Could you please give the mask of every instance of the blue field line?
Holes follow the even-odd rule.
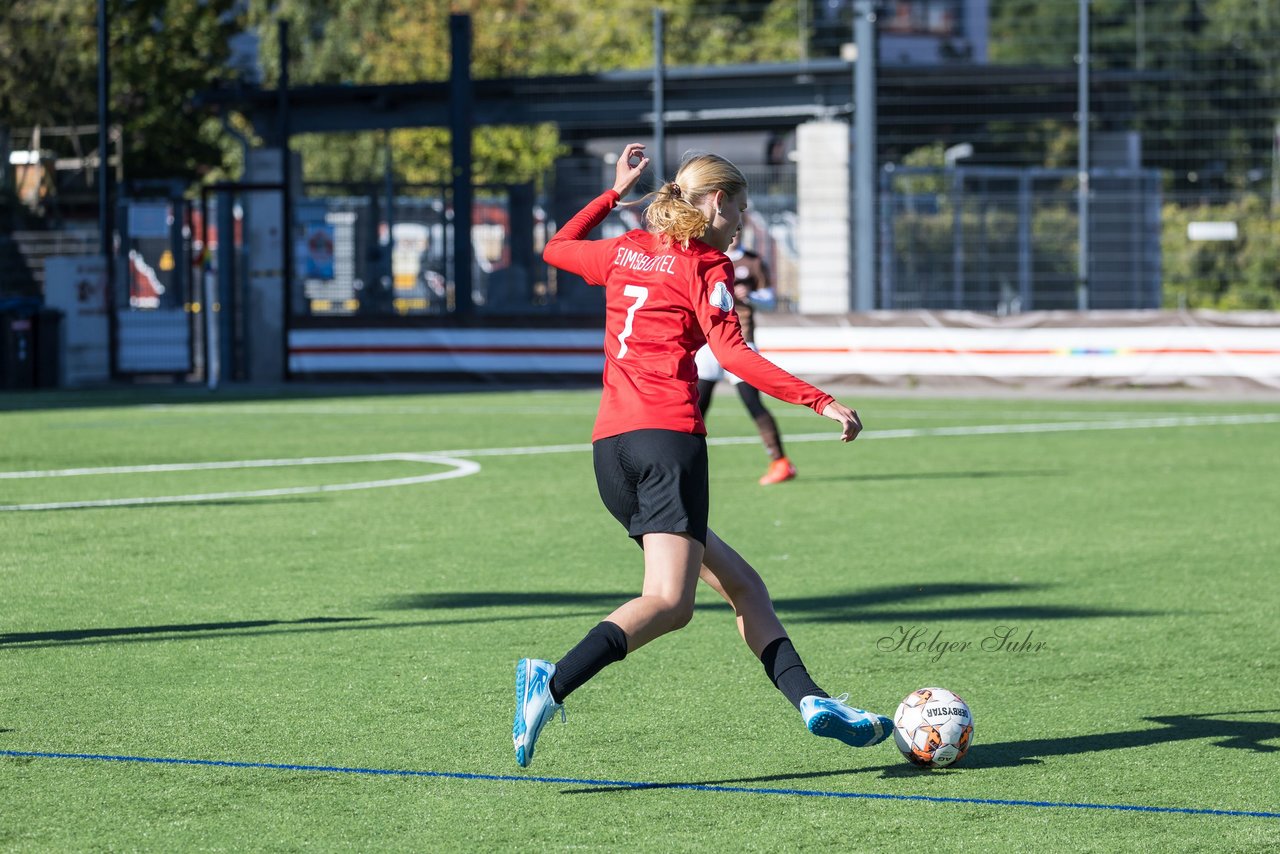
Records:
[[[1043,801],[846,792],[800,789],[765,788],[689,783],[663,783],[540,776],[386,769],[335,766],[94,754],[0,750],[0,756],[22,758],[69,759],[210,767],[433,778],[469,781],[537,783],[639,790],[658,789],[720,793],[938,803],[944,804],[1096,810],[1149,813],[1280,819],[1280,812]]]

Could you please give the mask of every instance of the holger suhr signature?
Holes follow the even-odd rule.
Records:
[[[875,645],[880,652],[896,652],[921,653],[929,656],[930,661],[936,663],[949,653],[957,653],[975,650],[994,653],[1036,653],[1046,648],[1046,642],[1033,640],[1034,631],[1029,629],[1024,631],[1017,626],[996,626],[993,631],[976,643],[970,640],[961,640],[945,637],[942,629],[932,630],[925,626],[910,626],[898,625],[892,633],[880,638]]]

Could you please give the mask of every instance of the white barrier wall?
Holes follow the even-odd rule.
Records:
[[[296,376],[352,373],[363,374],[391,373],[428,374],[577,374],[598,375],[603,369],[603,336],[601,330],[529,329],[315,329],[290,332],[290,371]]]
[[[1001,319],[981,315],[916,313],[816,318],[782,315],[769,316],[757,327],[756,340],[765,356],[791,372],[816,382],[873,382],[878,384],[977,381],[1011,384],[1048,383],[1060,385],[1206,386],[1227,384],[1280,390],[1280,314],[1098,312],[1080,316],[1048,313]],[[293,331],[290,337],[290,368],[297,376],[353,373],[434,374],[598,374],[603,365],[601,332],[597,329],[444,329],[428,330],[327,329]]]
[[[1280,386],[1280,337],[1275,330],[1177,328],[1047,329],[1018,330],[838,329],[821,330],[781,327],[756,332],[762,354],[794,374],[864,378],[924,377],[1126,379],[1136,384],[1169,382],[1194,378],[1233,377]]]

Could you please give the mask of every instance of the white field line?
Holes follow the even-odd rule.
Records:
[[[389,461],[421,461],[422,454],[390,453],[386,454],[252,460],[224,461],[84,468],[35,471],[0,472],[0,479],[25,479],[78,476],[232,469],[262,468],[326,464],[363,463]]]
[[[1035,433],[1094,431],[1280,423],[1280,412],[1214,416],[1175,416],[1121,420],[1057,422],[912,428],[863,431],[858,440]],[[591,448],[590,444],[454,450],[438,452],[461,457],[526,455],[583,451]],[[839,436],[834,428],[825,433],[787,434],[786,442],[835,441]],[[708,445],[753,444],[759,442],[759,436],[708,437]]]
[[[0,472],[0,476],[60,477],[82,475],[253,468],[392,461],[406,461],[448,466],[450,470],[422,475],[384,480],[256,490],[115,499],[6,505],[0,505],[0,512],[54,510],[130,506],[271,497],[351,491],[417,484],[463,477],[480,472],[481,466],[477,463],[436,454],[401,453],[323,458],[304,458],[288,460],[233,461],[214,463],[169,464],[150,466],[112,467],[100,469],[73,469],[45,472]]]
[[[395,406],[282,404],[271,405],[227,403],[223,404],[155,404],[144,407],[150,411],[174,414],[239,416],[260,415],[330,415],[363,417],[381,415],[491,414],[504,412],[519,415],[594,416],[599,406],[589,406],[573,408],[537,406],[538,407],[472,405],[468,406],[413,405]]]
[[[393,415],[491,414],[504,412],[519,415],[548,415],[570,417],[594,417],[599,406],[544,407],[449,405],[410,405],[394,406],[286,404],[252,404],[226,403],[222,404],[154,404],[143,407],[149,410],[173,414],[206,416],[212,414],[231,416],[246,415],[327,415],[361,417]],[[1075,411],[1019,409],[1007,411],[988,410],[987,415],[1018,419],[1061,417],[1126,419],[1140,416],[1132,410],[1083,410]],[[905,419],[953,419],[958,415],[954,409],[935,409],[889,410],[876,408],[877,415]],[[773,410],[775,417],[808,418],[811,414],[802,408],[786,406]],[[1177,413],[1148,412],[1140,417],[1173,416]]]
[[[0,472],[0,480],[120,474],[256,468],[393,461],[410,461],[452,466],[450,471],[412,477],[376,481],[247,491],[36,504],[0,505],[0,511],[73,509],[236,499],[348,491],[423,483],[472,475],[481,470],[479,464],[465,458],[573,453],[591,450],[589,442],[559,445],[449,450],[426,453],[399,453],[308,458],[181,463],[15,472]],[[1280,423],[1280,412],[1209,416],[1172,416],[1118,420],[1054,422],[914,428],[862,432],[861,440],[1144,429]],[[838,434],[831,432],[787,435],[787,442],[834,441]],[[709,437],[708,445],[755,444],[758,436]]]

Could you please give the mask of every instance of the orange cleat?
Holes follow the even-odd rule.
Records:
[[[769,485],[784,482],[795,478],[797,474],[795,468],[786,456],[773,461],[765,474],[758,482],[762,485]]]

